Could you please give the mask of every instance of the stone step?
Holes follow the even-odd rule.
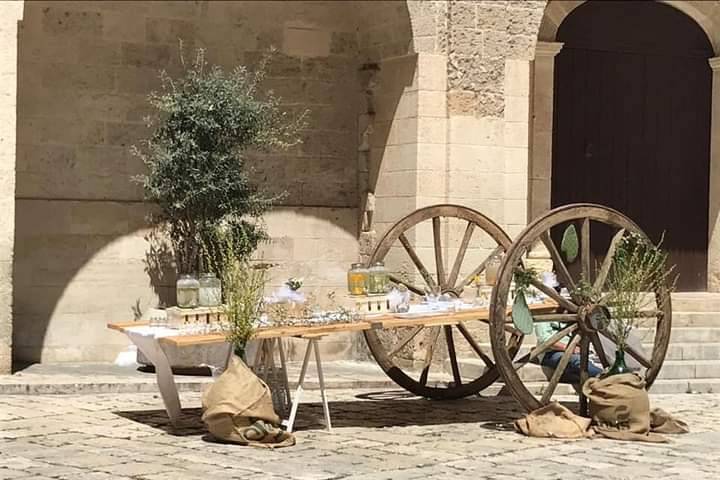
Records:
[[[684,380],[688,381],[700,379],[720,379],[720,360],[665,360],[658,378],[668,380]],[[530,363],[524,366],[518,371],[520,377],[523,382],[545,382],[552,373],[551,369],[545,369],[539,365]],[[469,378],[478,378],[483,372],[486,366],[481,359],[459,359],[458,363],[462,376]],[[444,365],[445,371],[451,372],[448,360]]]
[[[716,393],[720,392],[720,379],[657,379],[651,387],[650,392],[654,394],[666,394],[689,393]]]
[[[672,306],[674,312],[720,312],[720,293],[694,292],[682,292],[672,294]]]
[[[669,346],[665,359],[668,360],[720,360],[720,342],[671,342]],[[534,345],[534,343],[525,342],[521,348],[516,358],[520,358],[529,351]],[[492,358],[493,356],[490,343],[479,344],[483,350]],[[646,352],[651,352],[653,347],[653,343],[647,342],[642,344]],[[473,353],[464,357],[468,359],[478,359]]]
[[[663,379],[708,379],[715,378],[720,379],[720,360],[666,360],[663,365],[658,378]]]
[[[666,360],[720,360],[720,343],[670,343],[666,356]],[[652,349],[652,344],[648,343],[642,345],[649,353]]]
[[[685,311],[681,312],[675,311],[672,316],[672,324],[673,328],[680,327],[720,327],[720,312]],[[639,327],[654,327],[656,319],[639,319],[638,324]]]
[[[672,322],[673,328],[678,327],[720,327],[720,312],[688,311],[674,311],[672,317]]]
[[[720,342],[720,327],[672,327],[670,341],[672,343],[716,343]],[[650,343],[655,334],[651,329],[642,327],[635,329],[636,333],[643,341],[643,343]]]

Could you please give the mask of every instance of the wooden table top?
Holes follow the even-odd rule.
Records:
[[[408,317],[402,317],[392,313],[378,315],[366,316],[363,320],[352,322],[317,325],[302,325],[261,327],[257,329],[253,338],[258,339],[264,339],[288,337],[317,337],[336,333],[374,329],[388,329],[404,327],[452,325],[465,321],[480,320],[489,320],[489,312],[487,308],[465,310],[458,312],[440,312],[436,314]],[[227,341],[224,333],[212,333],[210,334],[184,335],[160,337],[159,342],[178,346],[183,346],[220,343]],[[540,304],[534,304],[529,306],[534,313],[549,313],[557,309],[557,303],[550,301]],[[127,328],[149,325],[143,322],[125,322],[123,323],[108,323],[108,328],[124,332]]]

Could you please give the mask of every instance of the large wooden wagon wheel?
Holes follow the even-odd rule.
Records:
[[[393,284],[404,285],[412,292],[421,296],[428,292],[460,297],[477,275],[484,271],[490,257],[505,252],[510,245],[510,238],[497,224],[477,211],[457,205],[436,205],[417,210],[399,221],[386,233],[376,247],[369,262],[385,261]],[[370,330],[363,332],[372,354],[385,373],[399,385],[417,395],[435,399],[450,399],[461,398],[478,392],[490,385],[499,377],[487,346],[483,347],[473,334],[477,334],[477,321],[448,325],[424,327],[420,326],[382,330]],[[458,350],[464,346],[481,366],[468,373],[462,372],[457,357]],[[512,328],[507,347],[511,357],[519,346],[521,334]],[[445,354],[449,360],[453,380],[436,380],[439,375],[449,376],[437,362]],[[423,354],[411,362],[402,358],[403,353],[412,355],[418,347]],[[407,267],[404,275],[398,272],[398,265],[405,263]],[[489,341],[488,319],[482,326],[486,329],[485,342]],[[445,347],[439,339],[443,335]],[[451,229],[456,235],[448,234]]]
[[[602,345],[614,346],[611,336],[595,314],[602,299],[591,301],[576,288],[582,279],[601,295],[611,269],[615,250],[623,236],[631,232],[647,237],[636,224],[618,211],[594,204],[572,204],[552,210],[534,221],[523,230],[509,249],[501,265],[491,299],[491,340],[495,361],[509,391],[526,410],[531,411],[550,402],[570,359],[571,353],[580,349],[580,384],[586,380],[591,344],[595,354],[605,368],[614,361]],[[523,268],[523,259],[528,252],[541,244],[545,246],[553,262],[558,281],[570,294],[562,296],[538,280],[531,282],[534,286],[559,304],[558,313],[538,314],[533,316],[534,326],[539,322],[558,322],[560,330],[543,344],[535,345],[525,354],[516,360],[505,349],[505,326],[513,321],[505,311],[515,272]],[[645,377],[649,389],[660,371],[668,347],[671,325],[671,303],[669,293],[657,291],[649,294],[650,301],[639,316],[646,335],[651,334],[653,338],[642,338],[646,348],[627,347],[625,351],[638,366]],[[538,391],[525,384],[521,372],[534,362],[538,362],[554,343],[570,336],[567,349],[556,369],[547,373],[547,383]],[[572,266],[560,253],[557,238],[572,223],[579,232],[579,256]],[[581,413],[586,411],[587,401],[579,391]],[[592,244],[590,231],[594,231]]]

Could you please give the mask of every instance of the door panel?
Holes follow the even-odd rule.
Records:
[[[700,44],[696,25],[688,23],[683,14],[668,7],[649,2],[633,4],[629,7],[636,13],[640,7],[645,14],[643,44],[633,44],[638,34],[625,32],[618,11],[628,6],[625,2],[607,2],[598,9],[589,2],[576,10],[586,7],[579,17],[569,16],[560,28],[558,39],[566,43],[556,59],[555,72],[552,190],[552,206],[585,201],[606,205],[620,210],[635,221],[657,242],[664,236],[663,243],[678,274],[678,290],[706,290],[708,218],[711,73],[707,60],[712,54],[708,43],[704,51]],[[668,37],[667,30],[678,14],[672,37],[673,49],[669,50],[646,40],[654,34]],[[593,251],[600,252],[609,239],[609,232],[593,231]],[[602,21],[614,20],[613,29],[602,29]],[[579,22],[592,22],[593,28],[580,28]],[[601,32],[598,38],[588,38],[588,31]],[[683,42],[687,45],[686,55],[681,54]],[[624,22],[629,29],[634,22]]]

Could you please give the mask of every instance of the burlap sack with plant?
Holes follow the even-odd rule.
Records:
[[[640,376],[633,373],[629,374],[614,375],[604,378],[591,378],[583,385],[583,392],[588,399],[590,415],[595,425],[594,430],[605,437],[618,440],[641,441],[658,443],[667,442],[666,438],[651,431],[649,396],[645,388],[645,380]]]
[[[237,357],[233,357],[228,368],[205,393],[202,398],[203,414],[202,418],[210,433],[219,440],[247,445],[273,448],[295,445],[295,439],[293,435],[279,428],[280,419],[273,409],[271,392],[268,386],[260,379]]]

